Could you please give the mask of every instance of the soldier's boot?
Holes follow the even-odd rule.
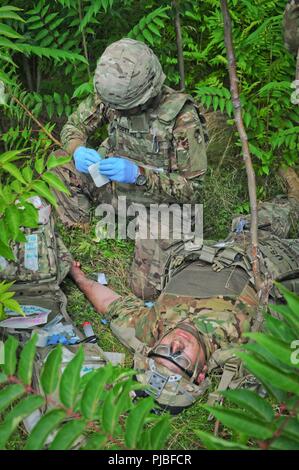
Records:
[[[286,168],[288,169],[281,169],[279,172],[280,175],[286,183],[288,191],[288,198],[292,200],[292,199],[296,201],[299,205],[299,177],[296,173],[294,169],[290,168]]]

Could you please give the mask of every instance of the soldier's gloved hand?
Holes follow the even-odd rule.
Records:
[[[109,178],[110,180],[122,183],[131,184],[135,184],[136,180],[139,173],[139,167],[134,163],[124,158],[118,157],[112,157],[105,159],[101,160],[99,167],[99,172]]]
[[[74,157],[75,166],[78,171],[82,173],[88,173],[88,167],[93,164],[99,162],[102,158],[96,150],[81,146],[77,148],[76,149],[73,155]]]

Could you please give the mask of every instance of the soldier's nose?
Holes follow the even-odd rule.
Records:
[[[184,346],[182,342],[178,339],[174,339],[171,344],[171,349],[172,353],[176,353],[182,351],[184,348]]]

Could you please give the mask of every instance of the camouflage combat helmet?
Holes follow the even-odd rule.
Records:
[[[134,369],[138,372],[136,377],[138,382],[144,385],[146,394],[151,395],[160,406],[161,408],[169,411],[173,414],[176,414],[195,403],[196,400],[206,391],[210,384],[209,380],[203,372],[200,383],[195,382],[202,367],[198,361],[194,368],[192,377],[188,377],[183,371],[181,374],[173,372],[169,369],[156,361],[155,356],[151,354],[160,342],[162,338],[159,339],[153,348],[147,348],[147,352],[143,350],[143,354],[135,353],[134,358]],[[188,327],[184,322],[176,325],[174,328],[182,328],[192,332],[193,328]],[[205,351],[206,346],[202,338],[198,338]],[[173,327],[167,329],[163,337],[165,337],[173,329]],[[183,328],[183,323],[186,325]]]
[[[289,0],[286,7],[284,14],[283,26],[284,32],[284,38],[285,44],[288,50],[295,55],[297,55],[299,47],[299,0]]]
[[[95,90],[100,96],[103,102],[114,109],[123,110],[127,110],[144,104],[152,98],[158,95],[161,90],[165,77],[160,63],[157,57],[149,47],[143,43],[132,39],[127,38],[118,41],[108,46],[98,61],[94,78],[94,84]]]

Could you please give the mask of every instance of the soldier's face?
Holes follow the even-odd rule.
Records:
[[[196,337],[189,332],[179,328],[175,328],[175,329],[161,339],[159,345],[165,345],[169,347],[172,354],[179,353],[179,352],[189,360],[190,365],[187,369],[193,372],[199,358],[200,362],[204,363],[204,353]],[[179,374],[182,372],[180,368],[167,359],[165,358],[158,357],[154,359],[162,365],[166,367],[171,371]]]

